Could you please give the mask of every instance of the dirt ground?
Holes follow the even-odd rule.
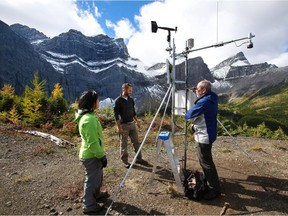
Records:
[[[226,201],[231,205],[225,214],[230,215],[288,215],[288,172],[287,165],[288,141],[269,140],[269,139],[237,137],[238,144],[250,155],[245,155],[230,137],[219,137],[214,144],[213,151],[214,160],[220,177],[222,188],[221,197],[210,201],[197,201],[189,200],[175,193],[174,179],[169,169],[170,168],[165,151],[161,152],[158,167],[166,168],[155,173],[155,178],[151,180],[151,166],[134,165],[127,176],[128,169],[124,168],[119,158],[118,135],[105,134],[105,136],[115,136],[110,143],[106,143],[106,149],[108,161],[108,167],[103,171],[107,189],[111,195],[104,203],[107,208],[113,203],[111,210],[107,213],[105,209],[101,214],[118,215],[219,215]],[[0,215],[82,215],[82,206],[83,168],[78,159],[77,148],[60,148],[47,139],[17,132],[10,128],[1,125],[0,130]],[[197,160],[193,143],[189,143],[187,154],[187,169],[197,169],[201,171]],[[145,144],[142,149],[143,157],[152,164],[156,149],[155,144]],[[176,154],[183,156],[183,146],[179,145],[175,150]],[[132,161],[134,154],[130,148],[130,160]],[[122,184],[125,174],[127,178],[123,185]],[[80,143],[80,138],[73,143]]]

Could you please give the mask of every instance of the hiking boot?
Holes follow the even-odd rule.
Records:
[[[217,190],[209,190],[208,192],[203,195],[203,199],[207,200],[211,200],[216,198],[220,196],[221,194],[221,192]]]
[[[126,169],[130,168],[130,165],[132,165],[128,162],[123,162],[125,168],[128,168]]]
[[[147,166],[151,165],[146,161],[143,159],[136,159],[136,163],[139,164],[146,166]]]

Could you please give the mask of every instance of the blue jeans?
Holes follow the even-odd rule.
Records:
[[[96,199],[96,198],[99,194],[103,179],[103,172],[102,165],[101,161],[97,158],[92,158],[90,159],[81,159],[81,161],[85,168],[85,173],[84,190],[83,205],[83,209],[90,211],[96,210],[98,205]]]

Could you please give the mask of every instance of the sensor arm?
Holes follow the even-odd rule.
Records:
[[[191,50],[187,50],[181,53],[184,54],[188,54],[188,53],[197,51],[209,48],[215,47],[215,48],[223,46],[227,44],[243,40],[245,40],[249,39],[251,43],[251,39],[256,36],[254,35],[253,35],[250,33],[248,37],[245,37],[234,40],[231,40],[226,42],[222,42],[212,45],[196,49]]]

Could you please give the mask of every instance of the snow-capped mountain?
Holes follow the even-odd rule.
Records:
[[[241,82],[241,79],[247,77],[254,76],[274,69],[278,67],[277,66],[266,63],[254,64],[250,64],[250,63],[245,56],[243,52],[239,52],[234,56],[228,58],[217,65],[211,69],[210,69],[212,74],[215,79],[215,81],[213,84],[214,88],[216,88],[218,93],[222,93],[226,92],[233,87],[235,83],[237,83]]]
[[[102,101],[101,106],[111,105],[121,92],[121,85],[125,82],[129,82],[134,85],[133,92],[133,96],[136,102],[136,107],[139,112],[153,111],[157,108],[168,88],[167,79],[167,63],[158,63],[148,68],[138,59],[131,57],[122,38],[115,39],[104,35],[89,37],[74,29],[53,38],[49,38],[42,33],[34,29],[18,24],[10,26],[0,21],[0,87],[7,83],[11,84],[15,89],[16,94],[22,94],[26,85],[30,85],[34,74],[38,70],[41,79],[46,81],[47,92],[51,92],[54,88],[54,84],[59,83],[63,89],[65,98],[73,103],[83,91],[90,89],[96,90],[99,94]],[[209,80],[213,83],[214,89],[217,93],[225,93],[231,90],[235,86],[246,86],[246,83],[241,83],[244,78],[255,76],[259,77],[254,82],[261,82],[261,74],[270,73],[277,74],[276,66],[265,63],[254,65],[250,64],[242,52],[223,61],[210,70],[201,57],[188,59],[188,74],[187,79],[189,87],[195,86],[199,81],[205,79]],[[177,61],[176,70],[176,80],[184,80],[185,72],[185,62],[181,61]],[[177,84],[175,89],[185,89],[185,84]],[[285,74],[286,69],[280,71]]]
[[[243,52],[240,52],[235,55],[223,61],[211,69],[211,73],[213,74],[214,78],[218,80],[222,80],[233,79],[250,75],[257,73],[261,73],[271,69],[277,68],[277,66],[266,63],[257,64],[251,65],[249,61],[245,57]]]
[[[44,41],[49,39],[46,35],[33,28],[30,28],[27,26],[19,24],[14,24],[10,26],[12,30],[19,34],[19,35],[24,37],[24,38],[28,39],[31,44],[35,44],[40,43]]]
[[[71,30],[51,39],[34,29],[18,24],[9,26],[0,21],[1,40],[1,44],[4,48],[2,53],[0,53],[3,63],[0,68],[0,84],[9,83],[13,85],[17,94],[22,94],[26,85],[30,85],[35,71],[39,72],[40,78],[47,80],[47,91],[52,92],[55,83],[59,83],[63,88],[65,98],[73,102],[84,90],[91,89],[97,90],[102,100],[108,98],[115,99],[121,94],[121,87],[124,82],[131,82],[135,87],[133,93],[135,100],[139,105],[138,110],[141,112],[158,105],[167,87],[159,85],[155,76],[161,74],[163,71],[151,70],[146,70],[145,66],[140,60],[130,57],[126,46],[122,38],[114,39],[104,35],[99,35],[92,37],[87,37],[80,32],[75,30]],[[7,53],[13,53],[14,55],[7,55]],[[148,104],[143,101],[150,101]]]
[[[239,53],[223,61],[211,69],[211,73],[212,73],[215,79],[225,79],[229,73],[230,69],[234,67],[245,66],[250,65],[249,61],[246,58],[243,53],[244,52],[239,52]]]

